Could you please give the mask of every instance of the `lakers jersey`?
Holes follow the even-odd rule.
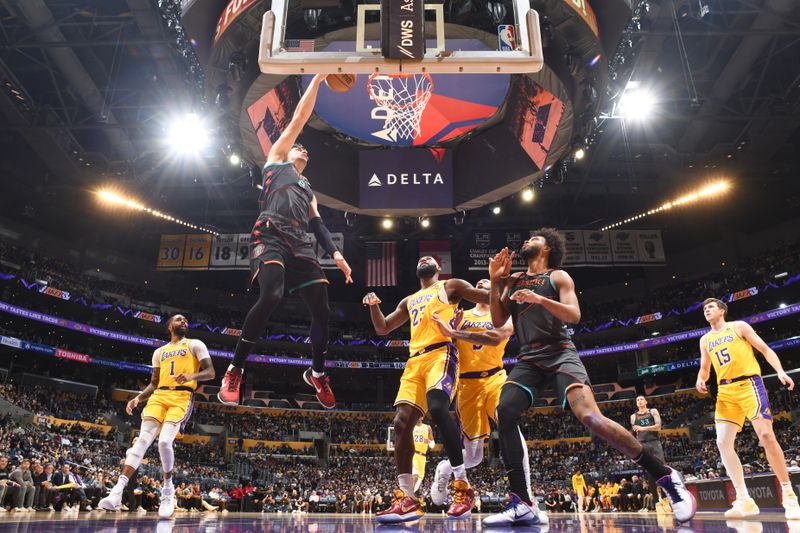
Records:
[[[159,388],[166,387],[188,387],[196,390],[197,383],[195,380],[180,384],[174,378],[180,374],[193,374],[198,372],[200,366],[199,361],[192,352],[190,348],[190,339],[185,338],[175,343],[171,342],[161,347],[158,353],[158,366],[160,367],[159,384]]]
[[[439,281],[428,287],[420,290],[409,297],[407,301],[407,307],[411,323],[410,327],[411,335],[409,349],[412,356],[429,345],[445,342],[451,342],[451,338],[444,335],[431,316],[437,315],[443,320],[448,323],[452,320],[456,305],[448,303],[448,299],[444,285],[446,281]]]
[[[760,375],[761,371],[758,362],[755,357],[752,346],[737,335],[733,323],[725,323],[724,327],[719,332],[709,331],[705,336],[704,341],[717,377],[717,382],[724,380],[728,381],[738,377]]]
[[[414,427],[413,436],[415,451],[423,455],[427,454],[428,448],[428,444],[430,432],[430,426],[424,423]]]
[[[498,346],[474,344],[465,340],[457,340],[456,344],[459,356],[460,373],[487,371],[504,365],[502,359],[508,339],[504,339]],[[476,314],[474,308],[464,312],[462,321],[459,326],[459,330],[480,332],[494,329],[491,318],[491,312],[482,315]]]

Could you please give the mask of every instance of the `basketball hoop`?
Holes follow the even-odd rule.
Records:
[[[396,139],[412,140],[421,134],[420,126],[421,118],[427,104],[431,97],[434,85],[431,77],[428,73],[418,74],[388,74],[372,73],[367,84],[370,97],[378,107],[384,108],[390,111],[384,125],[384,129],[393,133]]]

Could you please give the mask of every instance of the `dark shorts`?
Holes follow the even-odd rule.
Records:
[[[557,395],[559,403],[566,409],[566,393],[570,388],[581,385],[591,385],[585,368],[576,351],[570,348],[550,355],[541,355],[534,358],[518,361],[508,375],[506,386],[511,383],[524,389],[530,394],[532,404],[537,394],[552,385]]]
[[[644,449],[654,456],[661,460],[662,462],[666,462],[666,461],[662,445],[659,438],[659,440],[646,441],[641,443]]]
[[[305,232],[288,224],[276,222],[267,215],[262,214],[257,221],[251,236],[250,251],[251,282],[256,283],[260,267],[265,264],[278,264],[284,267],[284,282],[288,292],[292,293],[307,286],[319,283],[329,283],[319,263],[311,241],[307,236]]]

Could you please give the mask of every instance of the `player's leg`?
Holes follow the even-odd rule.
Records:
[[[408,364],[401,383],[396,402],[396,413],[393,423],[395,434],[394,451],[399,489],[395,491],[395,496],[388,508],[375,515],[375,520],[381,523],[398,523],[411,522],[419,519],[423,514],[420,504],[414,495],[414,482],[412,473],[414,452],[413,431],[417,421],[423,414],[424,407],[418,404],[424,403],[424,398],[416,402],[405,397],[414,398],[414,388],[413,380],[405,379],[409,368]]]
[[[326,409],[331,409],[335,407],[335,397],[329,383],[329,377],[325,372],[325,360],[328,348],[329,336],[329,325],[330,311],[327,284],[327,280],[323,281],[324,277],[312,280],[309,284],[298,289],[298,290],[308,309],[311,316],[310,334],[312,349],[312,367],[304,372],[304,381],[315,388],[317,398]]]
[[[775,436],[771,418],[760,416],[759,418],[751,419],[751,423],[765,452],[767,459],[781,486],[782,498],[782,503],[786,511],[786,518],[792,520],[800,519],[800,508],[796,494],[794,492],[786,465],[785,456],[783,451]]]
[[[160,427],[161,423],[158,419],[147,417],[143,414],[143,418],[139,435],[136,441],[126,452],[125,464],[116,484],[111,490],[108,496],[99,501],[98,508],[110,511],[115,511],[120,508],[123,491],[127,485],[129,478],[139,466],[147,451],[156,438]],[[145,409],[152,407],[149,402]],[[154,404],[152,408],[157,407]]]
[[[179,422],[175,423],[171,422],[165,422],[160,433],[158,441],[158,447],[163,469],[164,479],[161,491],[161,499],[159,509],[159,518],[169,518],[174,513],[175,505],[175,491],[172,480],[172,473],[174,466],[174,454],[173,443],[180,430]]]
[[[239,391],[243,369],[246,359],[252,352],[258,340],[264,332],[270,316],[279,304],[283,296],[285,271],[282,263],[276,259],[260,264],[255,274],[259,287],[259,297],[247,314],[242,328],[242,332],[236,346],[233,359],[223,379],[218,398],[222,403],[230,405],[237,405],[239,400]]]
[[[736,498],[733,505],[725,514],[727,518],[740,518],[759,514],[759,509],[755,503],[749,496],[745,482],[742,464],[735,450],[735,438],[741,427],[732,421],[717,420],[716,422],[716,440],[722,462],[726,472],[732,483],[736,492]]]

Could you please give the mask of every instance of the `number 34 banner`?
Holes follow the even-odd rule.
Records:
[[[213,237],[207,234],[175,235],[162,235],[157,262],[157,270],[249,270],[250,242],[250,234],[226,234]],[[336,267],[335,263],[315,242],[311,235],[321,266],[328,269]],[[344,241],[342,232],[331,233],[333,240],[339,249],[343,249]]]

